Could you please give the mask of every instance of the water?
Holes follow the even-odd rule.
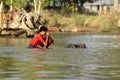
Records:
[[[55,79],[64,80],[120,80],[120,47],[120,36],[118,35],[87,35],[76,33],[71,33],[73,34],[67,33],[53,33],[53,37],[55,41],[54,45],[50,45],[50,49],[28,49],[27,46],[30,40],[31,39],[23,38],[0,38],[0,80],[51,80]],[[87,47],[86,49],[81,49],[83,48],[78,49],[66,48],[64,47],[69,43],[85,43]]]

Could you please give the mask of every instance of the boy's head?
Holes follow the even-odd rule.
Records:
[[[41,26],[39,30],[39,32],[45,31],[46,33],[48,30],[49,29],[45,26]]]

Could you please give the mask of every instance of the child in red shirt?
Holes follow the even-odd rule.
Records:
[[[43,48],[48,48],[51,44],[52,43],[54,42],[52,38],[51,38],[47,28],[48,27],[42,26],[41,27],[38,34],[36,34],[34,38],[30,41],[28,48],[38,48],[36,47],[41,46]]]

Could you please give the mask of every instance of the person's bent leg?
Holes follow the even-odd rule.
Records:
[[[54,40],[50,37],[48,38],[47,47],[46,45],[47,49],[53,42],[54,44]]]
[[[50,37],[49,36],[48,40],[46,48],[47,48],[52,44],[54,43],[54,40]],[[43,43],[42,43],[39,44],[43,49],[44,45]],[[46,40],[45,37],[44,40]]]

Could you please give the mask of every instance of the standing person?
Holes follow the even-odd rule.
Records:
[[[47,48],[54,42],[50,35],[49,31],[48,33],[48,28],[44,26],[41,26],[40,30],[39,28],[39,33],[35,35],[35,36],[30,42],[28,48],[36,48],[40,46],[43,48]]]

